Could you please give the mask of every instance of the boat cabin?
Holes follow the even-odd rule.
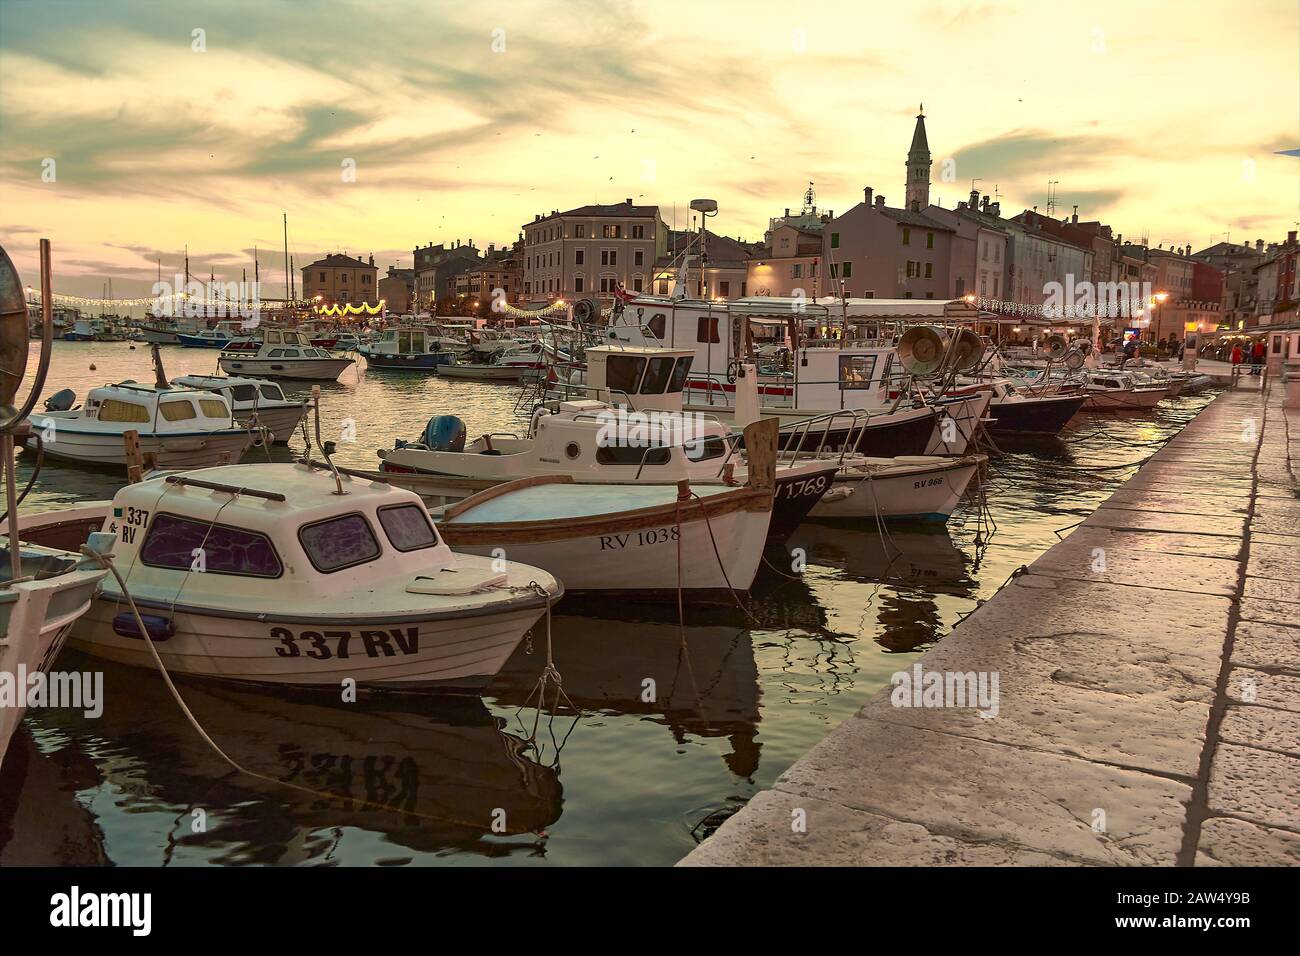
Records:
[[[211,391],[182,388],[159,389],[155,386],[132,383],[121,383],[92,389],[78,415],[82,419],[123,426],[123,430],[131,429],[154,433],[179,433],[208,431],[233,427],[232,409],[226,398]]]
[[[243,410],[267,403],[284,403],[288,401],[280,385],[267,379],[219,376],[189,375],[172,379],[174,384],[215,392],[225,397],[235,410]]]
[[[276,359],[328,359],[333,357],[328,351],[312,346],[309,337],[296,330],[273,328],[267,328],[261,333],[260,346],[256,357]]]
[[[311,594],[320,597],[319,612],[327,617],[344,589],[355,596],[357,589],[402,579],[414,584],[418,576],[456,566],[456,558],[435,529],[418,495],[383,483],[341,475],[338,480],[346,494],[338,495],[335,477],[329,469],[298,464],[268,463],[216,467],[157,477],[121,488],[101,529],[116,534],[115,558],[134,594],[181,594],[182,604],[274,609],[291,593],[296,601]],[[352,601],[345,610],[354,615],[358,610]]]
[[[386,329],[366,347],[367,352],[394,355],[404,355],[436,353],[442,350],[435,334],[423,327],[415,326],[400,326]]]
[[[585,386],[586,397],[613,405],[625,405],[635,409],[682,410],[682,393],[696,356],[693,349],[658,348],[651,346],[599,346],[586,349],[587,366]]]

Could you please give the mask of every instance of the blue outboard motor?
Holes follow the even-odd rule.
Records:
[[[432,417],[427,424],[422,436],[423,443],[428,450],[455,452],[463,452],[466,441],[466,425],[459,417],[452,415],[441,415]]]
[[[76,393],[71,389],[65,388],[55,393],[46,400],[44,404],[45,410],[49,412],[56,412],[67,411],[71,409],[76,400]]]

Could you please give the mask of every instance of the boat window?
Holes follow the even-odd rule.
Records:
[[[114,399],[106,399],[100,404],[97,418],[101,421],[112,422],[150,422],[149,410],[143,406]]]
[[[188,401],[172,401],[160,403],[159,409],[161,416],[168,421],[182,421],[196,418],[197,414],[192,403]]]
[[[611,355],[607,357],[606,372],[606,386],[611,389],[629,394],[635,393],[646,363],[645,359],[640,357],[624,355]]]
[[[253,385],[246,384],[231,386],[231,392],[234,399],[238,401],[255,401],[257,398],[257,390]]]
[[[278,578],[282,573],[282,565],[273,545],[265,535],[233,527],[191,520],[160,512],[154,518],[140,552],[140,559],[147,566],[190,571],[259,577]]]
[[[648,329],[654,337],[660,340],[664,340],[666,329],[666,317],[664,313],[656,313],[647,324]]]
[[[693,462],[700,462],[719,458],[725,456],[728,450],[728,442],[720,437],[709,437],[702,439],[693,439],[684,443],[685,454]]]
[[[230,410],[223,401],[212,399],[200,399],[200,405],[203,413],[206,417],[215,418],[226,418],[230,417]]]
[[[660,394],[664,393],[671,380],[674,363],[674,358],[654,358],[649,361],[648,369],[641,386],[640,393],[645,394]]]
[[[671,459],[671,448],[660,446],[641,447],[637,446],[599,446],[596,453],[596,459],[599,464],[620,465],[641,465],[643,461],[647,465],[666,465]]]
[[[720,342],[718,330],[718,316],[700,316],[697,321],[697,342],[716,344]]]
[[[871,384],[876,364],[876,355],[849,355],[839,357],[839,377],[841,390],[859,389],[868,388]]]
[[[323,574],[364,563],[380,555],[380,547],[368,523],[362,515],[354,513],[303,526],[299,531],[299,539],[313,566]]]
[[[667,390],[670,393],[682,392],[693,361],[693,357],[683,357],[678,359],[673,374],[670,384]]]
[[[271,385],[261,385],[260,390],[263,398],[274,400],[283,400],[284,397],[282,392],[277,386]]]
[[[299,357],[299,350],[295,349],[285,349],[283,353],[285,358],[295,358]]]
[[[274,358],[281,357],[285,354],[285,350],[281,349],[272,349],[267,357]]]
[[[427,511],[421,506],[414,504],[406,504],[381,508],[378,512],[379,520],[390,542],[397,550],[405,552],[431,547],[438,544],[438,539],[428,518]]]

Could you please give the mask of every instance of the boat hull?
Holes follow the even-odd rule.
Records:
[[[176,337],[179,344],[187,348],[225,349],[230,342],[230,338],[217,339],[181,333]]]
[[[902,462],[898,470],[891,469],[879,474],[844,471],[837,474],[834,486],[812,510],[811,517],[815,519],[874,519],[878,516],[890,520],[946,520],[957,506],[985,456],[969,456],[955,459],[938,459],[931,463],[917,463],[913,468]]]
[[[504,665],[545,608],[534,606],[479,615],[427,620],[384,620],[347,617],[277,619],[275,615],[235,614],[178,606],[172,618],[176,633],[153,643],[171,673],[252,682],[297,686],[338,685],[349,677],[361,685],[476,689],[487,683]],[[152,655],[142,639],[116,633],[113,619],[130,608],[115,595],[106,594],[97,600],[72,630],[70,645],[88,654],[131,666],[156,667]],[[137,600],[141,613],[169,612],[170,604]]]
[[[1023,401],[994,401],[990,404],[989,413],[993,420],[988,426],[990,433],[999,434],[1056,435],[1084,405],[1085,397],[1077,395],[1067,396],[1048,396],[1040,398],[1028,398]]]
[[[353,360],[340,358],[322,359],[263,359],[223,353],[218,362],[222,370],[231,375],[314,381],[334,381],[353,364]]]
[[[271,433],[273,443],[282,444],[287,443],[306,414],[306,406],[301,404],[269,408],[265,406],[243,410],[236,408],[235,418],[242,422],[251,420],[256,416],[257,423]]]
[[[454,360],[454,356],[448,352],[413,354],[395,354],[371,353],[363,350],[360,354],[364,355],[368,368],[386,370],[438,371],[440,366],[447,366]]]
[[[603,527],[599,519],[575,519],[570,522],[547,522],[545,531],[503,523],[472,524],[438,521],[439,531],[454,550],[490,556],[502,548],[511,560],[542,568],[560,579],[566,592],[593,592],[634,595],[640,598],[668,598],[679,593],[696,600],[730,600],[730,593],[748,591],[758,571],[770,521],[770,496],[754,493],[727,503],[693,498],[681,504],[680,517],[673,506],[611,516]]]
[[[247,429],[237,428],[211,432],[172,434],[140,433],[140,445],[143,456],[152,456],[158,468],[195,468],[238,462],[253,441],[253,436]],[[124,467],[128,465],[122,433],[82,432],[60,427],[56,424],[53,440],[43,441],[44,455],[54,458],[105,467]],[[36,450],[34,437],[29,436],[22,440],[29,450]],[[38,431],[43,427],[39,418],[34,418],[32,427]]]
[[[1090,411],[1126,411],[1145,410],[1155,407],[1166,395],[1168,390],[1162,386],[1156,388],[1112,389],[1088,392],[1083,407]]]
[[[445,364],[437,370],[442,377],[482,381],[491,381],[511,383],[517,383],[525,376],[526,369],[502,366],[495,366],[464,364]]]

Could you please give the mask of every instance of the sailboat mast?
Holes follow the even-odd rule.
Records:
[[[284,251],[285,273],[285,286],[286,294],[291,300],[292,296],[290,288],[291,274],[290,270],[287,240],[287,213],[283,213],[284,233]],[[286,301],[286,306],[288,305],[288,301]]]

